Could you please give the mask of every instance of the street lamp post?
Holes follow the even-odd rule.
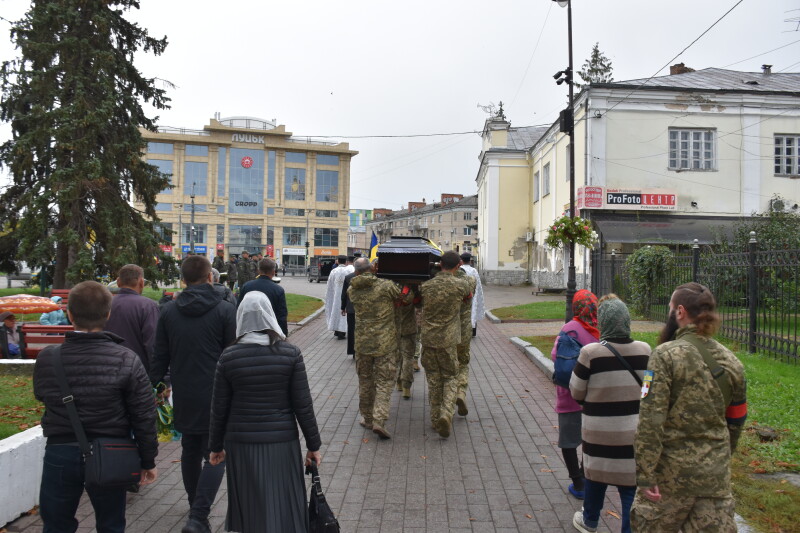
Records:
[[[192,191],[190,196],[191,200],[191,209],[190,232],[190,247],[189,251],[190,255],[194,255],[195,249],[195,206],[194,199],[195,201],[195,188],[196,182],[193,182],[192,187]]]
[[[568,107],[560,113],[560,131],[568,134],[570,138],[569,161],[569,182],[570,186],[569,217],[575,217],[575,161],[574,150],[575,146],[574,137],[574,98],[572,28],[571,0],[554,0],[562,7],[567,6],[568,30],[568,66],[566,70],[558,72],[554,77],[559,85],[566,82],[568,86]],[[573,237],[569,244],[569,260],[566,299],[565,322],[572,320],[572,303],[576,290],[575,251],[575,242]]]

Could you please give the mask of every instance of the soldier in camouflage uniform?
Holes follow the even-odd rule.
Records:
[[[457,346],[458,367],[457,382],[458,388],[457,393],[456,404],[459,416],[465,416],[469,413],[466,403],[466,392],[468,387],[469,381],[470,345],[472,336],[472,323],[471,319],[472,311],[472,298],[462,301],[460,314],[461,336],[460,342]],[[455,271],[454,275],[458,278],[467,282],[470,294],[473,295],[477,286],[476,280],[461,269],[459,264],[459,268]]]
[[[635,454],[638,486],[631,513],[633,531],[690,533],[698,531],[735,532],[734,507],[731,490],[730,461],[747,415],[746,386],[742,364],[732,352],[711,338],[719,324],[715,300],[708,288],[695,282],[677,287],[670,301],[668,322],[661,334],[660,345],[652,352],[644,379],[638,427],[635,440]]]
[[[420,305],[421,300],[417,289],[411,290],[402,289],[405,294],[395,309],[395,315],[398,338],[398,350],[397,354],[398,376],[397,380],[398,390],[403,390],[403,399],[410,399],[413,379],[415,355],[418,338],[418,332],[416,312]]]
[[[237,279],[240,290],[248,281],[255,279],[257,270],[256,266],[250,258],[249,254],[245,249],[241,254],[237,267]]]
[[[359,258],[355,263],[355,276],[351,282],[347,293],[355,309],[355,347],[356,369],[359,379],[359,408],[363,418],[359,423],[385,439],[391,438],[385,427],[389,414],[392,390],[396,379],[396,362],[397,338],[394,314],[395,303],[402,293],[398,285],[388,280],[378,278],[371,270],[368,258]]]
[[[453,274],[460,264],[460,258],[456,252],[448,251],[443,254],[441,260],[441,271],[434,278],[423,283],[421,287],[423,310],[423,318],[421,335],[422,351],[422,364],[425,368],[430,400],[432,425],[442,437],[449,437],[451,430],[453,413],[458,391],[457,377],[459,369],[457,346],[461,341],[461,304],[470,294],[468,283]]]

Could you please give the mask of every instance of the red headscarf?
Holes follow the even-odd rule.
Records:
[[[576,292],[573,299],[572,307],[574,318],[577,321],[591,334],[599,340],[600,333],[597,327],[598,321],[597,317],[598,299],[591,291],[583,289]]]

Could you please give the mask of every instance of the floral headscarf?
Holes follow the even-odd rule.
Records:
[[[590,290],[583,289],[576,292],[573,299],[572,307],[574,320],[578,321],[584,328],[596,338],[600,338],[600,332],[597,327],[598,323],[598,299]]]

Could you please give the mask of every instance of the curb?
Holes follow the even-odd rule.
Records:
[[[36,360],[34,359],[0,359],[0,375],[11,375],[32,376],[34,367]]]
[[[491,313],[490,311],[486,310],[485,313],[485,317],[491,322],[495,324],[503,323],[502,322],[502,320],[501,320]]]
[[[313,313],[295,324],[299,327],[302,327],[321,314],[324,313],[325,308],[324,305],[317,310]]]

